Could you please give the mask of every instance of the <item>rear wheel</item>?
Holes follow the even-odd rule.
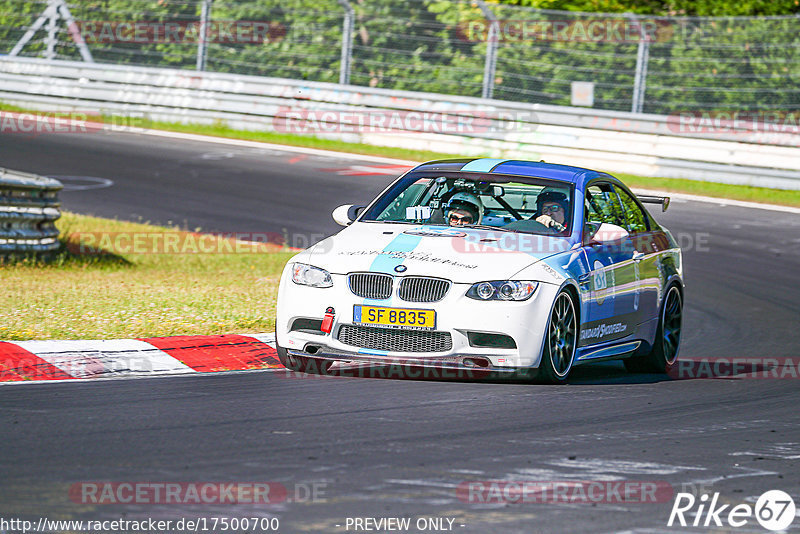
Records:
[[[565,382],[571,370],[573,364],[577,341],[577,316],[573,299],[569,291],[562,291],[557,296],[553,306],[548,324],[542,357],[537,376],[538,381],[546,383],[557,384]]]
[[[649,354],[625,359],[624,363],[627,370],[631,372],[644,372],[667,373],[676,363],[680,346],[682,323],[682,298],[678,286],[672,285],[668,290],[662,306],[657,331],[652,349]]]

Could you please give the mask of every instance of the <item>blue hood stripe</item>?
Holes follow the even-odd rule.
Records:
[[[413,251],[420,243],[423,237],[401,233],[394,238],[382,251],[389,253],[394,252],[408,252]],[[372,272],[380,272],[394,275],[394,268],[403,262],[403,258],[397,258],[393,257],[389,254],[380,254],[372,263],[369,270]]]
[[[412,251],[418,246],[423,237],[401,233],[394,238],[391,242],[384,247],[383,251],[388,253],[395,252],[408,252]],[[395,276],[394,268],[403,262],[403,258],[393,257],[389,254],[381,254],[374,259],[369,269],[370,272],[379,272],[389,274]],[[385,301],[373,299],[363,299],[362,304],[367,305],[386,305]]]

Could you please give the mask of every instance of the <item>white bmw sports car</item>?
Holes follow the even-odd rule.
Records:
[[[333,212],[334,219],[347,228],[291,258],[282,275],[277,302],[276,339],[280,359],[289,369],[322,371],[354,365],[401,363],[408,365],[487,371],[495,375],[525,376],[553,383],[564,382],[575,364],[622,357],[628,370],[666,372],[675,364],[680,346],[683,301],[682,256],[675,239],[642,206],[643,201],[668,206],[669,198],[634,196],[617,178],[592,170],[540,162],[488,159],[461,159],[424,163],[398,178],[368,206],[342,206]]]

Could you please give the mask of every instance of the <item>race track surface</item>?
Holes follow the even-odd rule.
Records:
[[[673,498],[654,503],[479,503],[460,500],[457,488],[466,481],[650,481],[669,484],[674,491],[720,492],[720,503],[753,503],[765,490],[780,489],[800,499],[800,420],[798,379],[668,379],[657,375],[628,375],[619,362],[578,367],[567,386],[343,378],[302,379],[279,372],[0,386],[0,507],[3,516],[83,519],[277,516],[283,532],[343,532],[350,517],[452,517],[455,532],[710,532],[706,527],[667,528]],[[43,174],[112,180],[111,186],[83,189],[87,181],[65,179],[64,208],[78,212],[233,232],[285,232],[300,245],[337,230],[329,214],[337,204],[368,201],[397,174],[347,175],[379,164],[277,151],[235,147],[127,134],[0,136],[0,166]],[[800,341],[800,215],[704,203],[674,201],[668,213],[652,213],[680,239],[685,255],[686,305],[682,358],[795,358]],[[278,482],[293,495],[316,485],[317,499],[261,505],[191,505],[77,504],[68,497],[69,486],[84,481],[149,482]],[[754,520],[741,531],[764,532]]]

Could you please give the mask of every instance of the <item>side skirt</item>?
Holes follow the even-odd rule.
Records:
[[[636,351],[641,344],[641,340],[636,340],[616,344],[600,348],[586,347],[580,352],[574,364],[584,363],[590,361],[595,361],[605,359],[611,359],[618,358],[624,355],[629,355]]]

